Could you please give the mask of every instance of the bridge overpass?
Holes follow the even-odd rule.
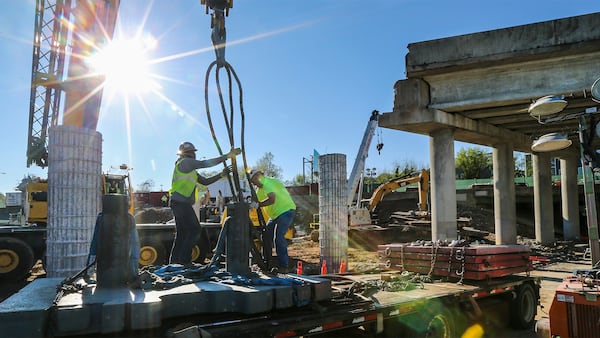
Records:
[[[567,240],[580,238],[577,187],[578,165],[580,161],[579,130],[581,119],[593,131],[599,115],[591,113],[599,104],[591,99],[591,86],[600,75],[600,12],[584,15],[409,44],[406,59],[406,78],[396,82],[394,86],[394,109],[380,117],[378,126],[430,136],[432,239],[456,238],[456,205],[454,141],[459,141],[493,147],[495,225],[497,244],[516,244],[516,223],[513,151],[532,153],[534,172],[535,239],[543,243],[552,243],[555,239],[553,224],[554,212],[552,205],[551,158],[560,157],[562,189],[561,193],[564,236]],[[555,132],[566,134],[573,144],[564,150],[547,152],[532,152],[532,143],[542,135]],[[544,116],[533,116],[528,109],[538,98],[560,95],[566,105],[562,111]],[[600,143],[596,135],[590,148],[599,149]],[[591,235],[597,232],[597,227],[589,229]],[[597,236],[589,242],[597,246]]]

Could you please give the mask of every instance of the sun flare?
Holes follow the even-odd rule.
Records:
[[[148,58],[150,51],[156,47],[157,43],[155,39],[148,37],[143,39],[138,38],[134,39],[116,39],[110,42],[106,47],[99,51],[89,59],[90,65],[99,73],[105,75],[105,89],[124,94],[139,94],[151,91],[158,88],[158,84],[154,79],[151,70],[151,64]]]

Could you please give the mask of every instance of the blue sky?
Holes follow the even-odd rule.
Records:
[[[240,78],[244,95],[246,157],[251,166],[267,152],[271,152],[285,179],[290,180],[302,171],[303,158],[311,157],[314,148],[321,154],[342,153],[347,155],[347,170],[351,169],[371,111],[390,112],[393,105],[393,84],[405,77],[405,57],[410,43],[555,19],[600,11],[600,2],[579,0],[551,1],[521,1],[323,0],[319,1],[237,0],[226,19],[228,44],[225,56]],[[98,130],[103,136],[103,172],[124,163],[133,168],[131,174],[135,189],[142,182],[150,179],[155,182],[154,190],[168,189],[178,144],[189,140],[199,149],[198,157],[213,157],[218,155],[208,128],[204,98],[204,82],[208,65],[215,59],[210,40],[210,20],[199,0],[122,0],[116,37],[133,37],[140,26],[144,36],[154,38],[157,46],[147,54],[148,59],[161,61],[150,65],[161,94],[150,92],[125,100],[123,95],[106,90],[101,108]],[[0,164],[0,193],[11,192],[25,175],[47,177],[47,171],[34,166],[26,167],[26,153],[35,0],[0,0],[0,65],[2,72],[0,79],[0,137],[3,155]],[[396,164],[409,162],[429,167],[429,138],[424,136],[380,128],[373,140],[366,167],[392,172]],[[220,143],[227,148],[229,143],[223,127],[220,109],[212,99],[211,110]],[[234,126],[237,147],[240,143],[239,112],[237,103]],[[374,146],[381,140],[385,145],[379,155]],[[470,145],[456,144],[457,151]],[[214,86],[214,73],[208,83]]]

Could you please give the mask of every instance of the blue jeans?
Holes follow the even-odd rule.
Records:
[[[285,239],[285,235],[295,215],[295,210],[291,209],[283,213],[274,219],[270,219],[266,224],[265,241],[268,243],[274,243],[276,250],[279,267],[283,267],[287,268],[288,264],[288,259],[287,240]]]

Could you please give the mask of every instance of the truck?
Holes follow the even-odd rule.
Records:
[[[141,288],[107,288],[76,276],[67,279],[47,278],[36,280],[0,304],[0,331],[7,337],[86,336],[102,337],[115,336],[141,337],[146,336],[177,337],[228,337],[237,336],[270,337],[337,336],[354,337],[445,337],[495,335],[508,323],[513,330],[530,330],[534,324],[539,300],[540,278],[529,276],[528,272],[491,274],[486,278],[470,274],[458,275],[439,273],[437,268],[430,273],[418,274],[406,264],[407,269],[391,267],[372,274],[347,272],[305,276],[301,273],[272,274],[254,270],[239,274],[229,271],[227,263],[224,269],[211,270],[204,267],[173,271],[170,275],[164,267],[147,271],[146,279]],[[388,247],[399,248],[401,244],[392,244],[380,250],[382,269],[391,256]],[[448,257],[440,247],[435,265],[446,265]],[[484,256],[494,264],[502,261],[502,251],[495,258]],[[463,246],[466,260],[472,257]],[[35,295],[36,304],[28,300]]]
[[[44,261],[46,248],[46,231],[48,204],[47,199],[48,181],[43,179],[30,182],[26,185],[25,198],[22,205],[26,221],[22,223],[11,223],[0,225],[0,281],[17,281],[26,278],[30,270],[39,260]],[[169,254],[175,235],[176,225],[172,222],[136,224],[137,229],[140,240],[140,253],[139,266],[160,265],[168,263]],[[126,194],[129,201],[129,212],[133,215],[135,202],[129,173],[107,173],[102,174],[102,194],[119,193]],[[201,223],[203,231],[206,231],[211,247],[215,245],[221,228],[220,217],[214,213],[214,207],[204,207],[202,211]],[[200,253],[200,243],[196,243],[192,251],[192,261],[198,262]],[[121,165],[120,170],[127,171],[127,165]],[[205,216],[212,212],[212,217]]]

